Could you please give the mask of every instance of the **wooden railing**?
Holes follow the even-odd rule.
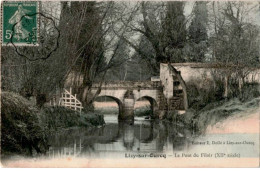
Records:
[[[72,90],[71,87],[69,91],[65,89],[64,88],[64,92],[62,93],[60,98],[59,101],[58,105],[61,106],[63,106],[71,109],[76,111],[80,111],[81,114],[81,112],[83,107],[81,102],[77,99],[76,94],[74,95],[72,95]]]

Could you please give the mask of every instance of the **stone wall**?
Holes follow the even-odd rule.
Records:
[[[231,72],[231,76],[234,76],[236,72],[235,67],[237,66],[224,67],[219,64],[196,63],[173,63],[172,65],[179,71],[180,71],[182,77],[186,83],[193,82],[197,86],[201,88],[207,88],[207,86],[212,86],[213,83],[214,73],[218,72],[222,76],[224,77],[228,70]],[[169,83],[173,81],[174,77],[173,73],[169,70],[167,64],[165,64],[161,63],[160,68],[160,78],[162,82],[162,84],[164,88],[163,92],[166,97],[169,98],[173,97],[174,85]],[[260,69],[258,68],[251,68],[250,74],[245,78],[245,81],[250,82],[256,82],[260,83]],[[246,68],[245,72],[249,70],[250,69]],[[232,71],[228,69],[234,68]]]

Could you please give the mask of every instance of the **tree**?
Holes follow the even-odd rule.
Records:
[[[184,101],[184,106],[186,110],[188,107],[187,90],[185,82],[180,74],[174,67],[170,65],[171,62],[180,62],[184,61],[183,54],[183,47],[185,46],[186,38],[186,25],[187,21],[185,20],[184,11],[184,2],[178,2],[143,2],[137,3],[138,8],[140,8],[140,14],[135,14],[139,17],[141,16],[142,20],[137,19],[137,22],[135,21],[130,22],[126,27],[132,31],[130,32],[136,32],[140,34],[146,38],[150,43],[153,49],[154,55],[152,56],[144,52],[144,50],[139,47],[129,39],[123,36],[122,38],[144,59],[152,61],[157,61],[154,63],[150,63],[151,68],[156,72],[159,73],[159,67],[161,62],[169,63],[169,68],[176,76],[180,83],[183,89]],[[152,57],[155,60],[151,60]]]
[[[150,60],[145,59],[147,58],[143,58],[136,52],[130,56],[130,49],[128,45],[125,41],[121,40],[119,48],[118,53],[116,53],[115,57],[112,63],[115,67],[110,68],[106,76],[106,80],[110,80],[129,81],[133,81],[148,80],[153,76],[157,76],[158,74],[159,73],[153,71],[151,67],[151,63],[156,63],[156,62],[152,56],[154,55],[153,50],[151,46],[149,40],[148,42],[144,36],[143,37],[142,35],[141,40],[139,43],[139,48],[144,50],[143,51],[149,56],[151,56]]]
[[[46,96],[49,97],[56,93],[54,90],[57,87],[63,88],[64,84],[67,80],[68,76],[71,74],[74,80],[68,84],[75,86],[81,100],[85,106],[91,102],[94,98],[88,97],[88,92],[91,88],[93,82],[99,78],[101,84],[106,73],[109,68],[113,67],[112,62],[115,55],[119,47],[119,40],[117,36],[113,34],[112,27],[121,15],[117,14],[114,2],[62,2],[48,7],[55,8],[57,7],[61,9],[57,16],[48,12],[53,10],[44,11],[44,7],[48,2],[42,2],[42,13],[47,16],[55,20],[55,24],[58,28],[59,34],[48,31],[48,22],[41,20],[41,30],[40,36],[45,38],[52,37],[59,35],[58,48],[48,58],[31,61],[23,56],[19,56],[12,47],[4,47],[2,53],[3,73],[6,73],[2,77],[4,90],[12,90],[20,93],[29,98],[31,96],[41,96],[36,99],[43,99],[41,105],[46,100]],[[17,47],[17,49],[22,50],[27,53],[27,56],[38,56],[32,53],[39,51],[37,47]],[[119,27],[119,35],[124,33],[123,27]],[[39,47],[43,47],[41,44]]]
[[[24,46],[19,47],[9,46],[4,46],[2,53],[2,73],[3,71],[2,80],[3,90],[5,90],[17,92],[27,98],[34,96],[36,97],[38,106],[42,106],[45,102],[47,98],[56,93],[55,91],[56,87],[60,85],[66,73],[67,67],[66,63],[67,59],[63,52],[61,48],[51,47],[53,46],[48,47],[52,53],[49,57],[45,56],[45,50],[48,48],[43,49],[43,46],[47,43],[53,41],[53,38],[61,44],[59,45],[63,45],[61,41],[57,37],[60,29],[54,27],[54,23],[58,24],[56,19],[52,19],[46,18],[52,14],[49,14],[44,7],[41,11],[41,21],[39,27],[41,28],[39,31],[39,37],[43,37],[39,43],[39,46],[32,47]],[[52,8],[57,8],[56,3]],[[36,58],[32,57],[36,56]],[[41,57],[42,59],[38,58]]]
[[[189,27],[189,35],[188,33],[189,41],[189,49],[187,54],[188,58],[188,61],[193,62],[203,62],[205,59],[205,54],[207,50],[207,42],[208,38],[207,31],[208,18],[207,13],[207,3],[205,2],[196,1],[195,3],[194,10],[194,16]]]
[[[186,5],[182,2],[167,2],[166,5],[166,15],[162,22],[162,46],[165,52],[164,52],[168,59],[167,61],[176,63],[177,62],[183,62],[185,61],[183,55],[183,49],[186,43],[187,39],[186,20],[185,21],[184,10],[184,5]]]
[[[113,2],[91,2],[71,2],[71,6],[68,8],[70,16],[66,22],[70,29],[68,29],[68,43],[70,47],[68,54],[70,55],[70,61],[69,61],[71,68],[68,72],[73,79],[72,85],[76,88],[76,93],[78,94],[81,101],[85,107],[91,104],[101,90],[101,87],[107,73],[110,68],[114,67],[117,61],[114,61],[121,52],[119,50],[121,43],[120,38],[125,32],[125,27],[116,23],[123,14],[118,13],[118,6]],[[93,95],[91,92],[92,85],[94,81],[99,81],[99,90]],[[68,14],[68,12],[64,12],[64,14]]]
[[[153,67],[156,63],[155,59],[154,58],[154,51],[152,47],[150,42],[147,40],[145,36],[141,36],[140,41],[138,46],[140,50],[141,48],[145,54],[150,57],[149,59],[145,58],[143,58],[140,54],[136,52],[131,56],[131,60],[127,63],[127,70],[128,76],[127,74],[126,80],[137,81],[144,80],[148,80],[152,77],[150,76],[156,76],[159,74],[156,72],[154,72]]]
[[[130,58],[130,50],[127,43],[121,39],[119,41],[119,46],[117,51],[115,54],[113,61],[111,61],[111,65],[115,66],[110,68],[109,67],[107,75],[106,76],[105,80],[122,81],[123,81],[126,79],[127,73],[127,64]]]
[[[225,89],[224,96],[229,97],[230,85],[236,83],[240,90],[244,82],[244,78],[250,73],[248,69],[254,67],[259,64],[259,41],[257,38],[259,35],[259,26],[255,25],[250,19],[250,15],[253,11],[255,7],[254,4],[243,2],[226,2],[222,4],[217,3],[213,2],[212,5],[213,11],[212,20],[214,31],[211,37],[211,46],[213,53],[213,57],[212,61],[219,62],[225,65],[224,81],[224,85]],[[231,79],[232,74],[237,76]]]

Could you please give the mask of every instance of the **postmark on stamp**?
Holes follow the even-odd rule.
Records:
[[[8,45],[11,43],[17,46],[33,46],[38,45],[38,19],[37,14],[39,10],[38,3],[39,2],[34,2],[30,1],[26,2],[8,1],[4,1],[2,5],[2,44],[4,45]]]
[[[60,32],[53,18],[48,16],[43,13],[39,12],[40,13],[32,14],[36,16],[40,19],[39,25],[39,29],[37,31],[37,35],[35,34],[30,34],[32,35],[28,40],[28,45],[23,46],[17,45],[16,44],[13,40],[14,40],[14,35],[12,35],[11,40],[9,44],[14,47],[14,51],[20,56],[25,58],[31,61],[33,61],[41,59],[45,59],[49,58],[52,54],[54,52],[58,49],[59,45]],[[38,38],[35,40],[38,42],[35,42],[34,37]],[[13,29],[16,26],[14,25]]]
[[[21,2],[13,1],[5,1],[2,5],[2,29],[1,27],[2,35],[2,45],[6,46],[10,46],[14,47],[14,51],[20,56],[26,58],[31,61],[42,59],[46,59],[50,57],[53,52],[57,50],[59,43],[58,41],[60,36],[60,33],[56,23],[53,18],[43,12],[39,10],[39,1],[25,1]]]

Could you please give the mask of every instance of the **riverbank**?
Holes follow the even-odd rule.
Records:
[[[259,134],[260,132],[259,124],[260,116],[260,107],[256,107],[258,108],[253,108],[249,109],[246,111],[240,112],[228,118],[213,125],[209,125],[206,129],[206,134],[225,134],[240,133],[255,134]]]
[[[207,105],[206,107],[201,110],[197,111],[187,111],[187,113],[181,116],[181,120],[182,120],[184,124],[189,125],[190,129],[194,129],[197,134],[203,134],[211,132],[220,132],[222,131],[218,130],[223,128],[222,132],[228,132],[231,130],[234,130],[243,128],[245,132],[250,131],[248,132],[257,131],[251,127],[258,125],[259,117],[257,114],[259,114],[259,108],[260,98],[254,98],[250,100],[241,102],[238,98],[233,98],[235,99],[225,100]],[[249,120],[245,119],[249,116]]]
[[[56,107],[45,107],[40,110],[39,115],[40,123],[43,128],[48,132],[51,133],[55,132],[60,131],[63,129],[74,127],[87,127],[87,128],[91,127],[95,127],[104,125],[105,123],[103,115],[101,115],[89,112],[88,113],[76,111],[64,107],[60,107],[58,106]]]
[[[167,116],[166,120],[170,120],[170,122],[177,123],[177,125],[196,133],[198,135],[205,134],[206,130],[218,123],[230,118],[233,116],[240,116],[241,114],[245,115],[249,115],[257,109],[259,105],[260,99],[258,98],[253,98],[243,101],[238,98],[232,98],[234,99],[224,100],[210,103],[200,110],[189,109],[186,113],[182,115],[178,115],[173,112]],[[95,102],[94,105],[97,111],[105,113],[113,113],[118,114],[118,108],[116,102]],[[135,116],[143,116],[142,114],[146,112],[149,107],[149,102],[144,101],[140,101],[135,107]],[[149,110],[148,113],[149,115]]]
[[[103,116],[98,114],[90,113],[81,113],[66,108],[60,107],[44,107],[40,109],[35,106],[28,100],[18,94],[11,92],[1,92],[1,130],[2,128],[1,137],[1,158],[3,158],[14,155],[33,156],[39,154],[43,154],[49,149],[48,140],[49,135],[53,134],[68,128],[75,127],[85,127],[90,128],[104,125],[105,124]]]
[[[167,127],[167,129],[162,129],[164,124],[154,124],[151,128],[144,124],[141,130],[136,124],[132,125],[124,125],[123,128],[119,128],[117,124],[112,127],[115,129],[96,129],[96,135],[94,132],[85,134],[81,129],[76,132],[63,134],[65,135],[55,137],[57,141],[57,145],[52,150],[49,157],[30,159],[16,159],[4,162],[4,167],[163,167],[245,167],[258,167],[259,163],[259,157],[255,157],[251,154],[258,154],[257,151],[252,151],[259,148],[258,139],[247,139],[254,135],[240,134],[231,135],[236,131],[229,130],[231,132],[227,133],[214,134],[217,132],[210,132],[206,131],[205,135],[196,138],[196,141],[200,141],[204,142],[216,140],[223,141],[228,141],[245,140],[250,141],[254,140],[255,144],[255,148],[250,145],[239,146],[231,145],[224,146],[218,145],[192,145],[192,143],[187,144],[184,149],[179,147],[174,149],[171,148],[179,144],[186,144],[180,141],[182,138],[173,136],[172,131],[174,127]],[[224,123],[229,120],[228,125],[239,124],[241,120],[246,125],[255,124],[255,118],[258,114],[258,110],[253,110],[246,113],[235,114],[234,116],[221,121]],[[213,157],[215,153],[235,153],[241,152],[241,158],[233,157],[225,157],[221,158],[209,157],[203,157],[199,156],[195,157],[189,157],[188,154],[201,154],[210,153]],[[161,145],[160,150],[163,146],[166,152],[162,151],[157,152],[147,151],[147,144],[141,144],[141,148],[136,140],[140,137],[140,140],[148,140],[152,137],[156,143],[150,142],[157,147]],[[62,156],[61,144],[66,146],[66,151],[75,149],[79,149],[79,142],[84,147],[81,154],[75,157],[74,154]],[[117,151],[113,148],[120,146],[120,142],[120,138],[126,142],[121,144],[122,145],[130,145],[132,139],[136,144],[133,149],[124,151],[122,147],[119,147]],[[130,154],[138,156],[137,154],[148,154],[147,158],[138,157],[134,158],[126,157]],[[153,155],[166,154],[166,158],[152,157],[148,157],[152,154]],[[162,142],[163,138],[165,142],[174,141],[174,144],[163,145]],[[244,127],[236,127],[242,131]],[[167,134],[166,134],[161,130],[167,130]],[[93,155],[96,153],[96,157],[88,157]],[[137,131],[143,131],[141,135]],[[251,156],[245,156],[248,152]],[[106,155],[106,153],[112,154],[110,156]],[[182,154],[187,154],[184,158]],[[249,121],[253,118],[254,122]],[[140,149],[137,151],[136,146]],[[178,158],[175,154],[179,154]]]

